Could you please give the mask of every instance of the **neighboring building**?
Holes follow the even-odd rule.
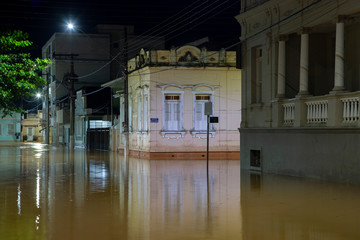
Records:
[[[219,116],[219,123],[210,123],[210,157],[214,159],[239,159],[239,134],[237,129],[240,125],[241,111],[240,95],[241,89],[240,70],[236,69],[236,53],[232,51],[208,51],[204,48],[200,49],[193,46],[184,46],[176,49],[166,50],[141,50],[139,55],[128,62],[129,80],[128,88],[129,92],[129,155],[137,157],[155,159],[206,159],[207,116],[203,114],[205,102],[213,102],[213,116]],[[120,91],[120,124],[115,132],[120,131],[119,135],[113,135],[113,149],[124,149],[125,141],[122,124],[124,120],[124,98],[123,91]]]
[[[8,115],[3,118],[0,117],[0,137],[0,141],[19,141],[21,140],[20,136],[21,128],[21,114],[19,113],[13,113],[12,116]],[[2,115],[1,110],[0,111],[0,116]]]
[[[157,46],[160,48],[164,46],[164,41],[162,37],[140,36],[134,35],[134,27],[123,25],[96,25],[97,34],[90,34],[73,32],[59,33],[55,33],[42,48],[42,54],[43,58],[50,58],[52,63],[46,73],[49,84],[49,113],[47,112],[45,104],[46,98],[43,99],[43,110],[44,120],[47,114],[50,114],[50,129],[51,143],[66,143],[68,138],[69,130],[69,112],[70,104],[69,93],[71,85],[68,77],[72,70],[72,63],[74,72],[77,77],[74,88],[76,91],[85,87],[96,87],[112,79],[122,75],[122,69],[121,64],[125,55],[124,49],[127,48],[129,56],[135,56],[134,51],[138,52],[141,46],[145,46],[152,47]],[[56,116],[59,112],[60,116]]]
[[[96,86],[110,79],[110,68],[107,64],[110,59],[110,37],[106,34],[91,34],[69,33],[55,33],[43,47],[43,57],[52,59],[52,63],[48,70],[49,91],[50,113],[51,143],[61,143],[65,141],[64,136],[67,138],[69,127],[63,126],[65,124],[69,124],[69,111],[70,101],[69,97],[70,85],[67,76],[71,71],[71,64],[73,63],[75,74],[80,77],[75,83],[75,90],[85,86]],[[43,111],[45,117],[48,114],[43,103]],[[72,57],[71,54],[77,54]]]
[[[327,1],[281,0],[257,1],[241,0],[243,8],[236,18],[242,27],[242,113],[241,134],[241,169],[251,169],[265,172],[346,182],[360,183],[360,136],[359,106],[360,88],[360,71],[358,66],[360,61],[360,17],[359,19],[360,7],[358,0]]]
[[[28,113],[24,115],[26,116],[21,122],[22,128],[21,135],[21,139],[24,141],[33,142],[42,142],[43,139],[42,134],[42,125],[41,127],[42,111],[38,109],[37,113]]]
[[[91,149],[95,149],[108,150],[108,133],[109,129],[112,125],[112,120],[114,115],[118,115],[118,106],[115,112],[113,110],[112,112],[113,106],[111,95],[112,91],[111,88],[101,88],[87,87],[77,91],[77,96],[75,102],[76,107],[75,116],[75,145],[82,147],[87,147]],[[93,138],[94,135],[101,137],[102,140]],[[95,140],[89,141],[88,137]],[[105,132],[106,136],[102,137]]]

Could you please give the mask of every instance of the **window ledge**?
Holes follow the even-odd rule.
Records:
[[[145,130],[139,130],[135,133],[140,134],[148,134],[149,131]]]
[[[207,139],[207,131],[205,130],[192,130],[191,133],[194,138],[197,138],[201,140],[203,139]],[[215,136],[216,131],[214,130],[210,130],[209,133],[210,137],[212,138],[216,137]]]
[[[183,138],[186,132],[187,131],[169,131],[163,130],[159,133],[161,133],[162,137],[167,138],[169,140],[180,140],[178,139]]]

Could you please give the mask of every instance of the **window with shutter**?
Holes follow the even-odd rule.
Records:
[[[15,124],[8,124],[7,127],[7,135],[15,135]]]
[[[142,131],[142,106],[143,108],[142,104],[142,100],[141,98],[142,98],[141,94],[138,94],[137,111],[137,129],[138,131]]]
[[[128,109],[128,115],[129,121],[128,119],[129,123],[129,132],[132,132],[132,101],[130,100],[128,104],[129,104]]]
[[[164,117],[164,125],[163,123],[164,130],[169,131],[180,131],[182,127],[181,120],[182,105],[181,102],[182,100],[180,94],[165,94],[164,97],[164,107],[163,111]]]
[[[143,129],[144,131],[148,131],[148,95],[146,94],[144,94],[143,103]]]

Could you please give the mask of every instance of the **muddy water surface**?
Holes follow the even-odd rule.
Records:
[[[240,173],[240,161],[210,161],[210,171],[207,179],[205,161],[154,161],[124,158],[111,152],[87,152],[82,149],[69,150],[61,147],[53,147],[41,144],[22,144],[0,143],[0,239],[90,239],[248,239],[360,239],[360,187],[287,177],[252,174],[245,172]]]

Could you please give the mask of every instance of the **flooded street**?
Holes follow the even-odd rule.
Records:
[[[41,144],[24,144],[0,143],[0,239],[50,239],[217,239],[360,239],[360,186],[331,183],[314,180],[268,175],[251,174],[247,172],[240,173],[240,161],[210,161],[209,182],[206,177],[206,161],[149,160],[127,159],[111,152],[87,152],[83,149],[76,149],[72,152],[66,148],[49,146]]]

